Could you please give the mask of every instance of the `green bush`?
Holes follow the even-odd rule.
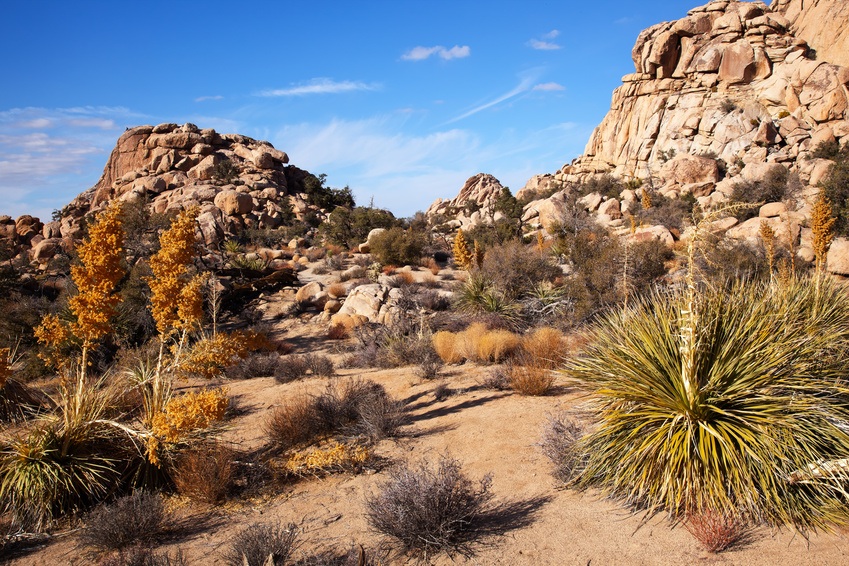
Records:
[[[849,236],[849,146],[845,145],[836,152],[832,149],[829,153],[830,157],[835,163],[821,183],[822,189],[832,205],[832,211],[836,219],[833,229],[836,236]]]
[[[849,392],[845,380],[849,367],[845,353],[849,343],[849,300],[841,290],[826,282],[807,279],[783,286],[740,285],[730,290],[707,288],[694,293],[654,294],[627,311],[613,311],[597,324],[585,352],[568,365],[567,375],[591,394],[597,423],[579,442],[585,463],[574,483],[581,488],[598,487],[636,508],[666,512],[678,518],[710,512],[776,525],[791,524],[804,531],[847,522],[845,491],[849,470],[832,463],[849,455]]]
[[[365,242],[370,230],[377,228],[390,228],[400,225],[400,221],[389,211],[370,207],[359,207],[353,208],[337,207],[319,227],[318,232],[327,242],[349,248],[353,248],[359,244]]]
[[[417,265],[421,259],[425,247],[428,243],[426,234],[421,232],[415,232],[411,230],[405,230],[399,227],[393,227],[373,237],[370,241],[371,253],[374,258],[382,264],[399,266],[408,265]]]
[[[758,216],[759,207],[754,205],[760,203],[779,202],[792,197],[799,188],[799,181],[795,175],[791,175],[785,167],[781,169],[772,169],[762,181],[741,181],[735,185],[730,197],[732,201],[754,204],[749,208],[743,209],[735,215],[742,221]]]

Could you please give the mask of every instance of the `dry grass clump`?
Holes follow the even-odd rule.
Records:
[[[463,473],[459,461],[443,456],[436,465],[404,463],[391,470],[387,481],[382,484],[378,493],[368,495],[366,499],[367,520],[373,529],[399,541],[405,551],[412,551],[425,559],[439,552],[458,553],[471,556],[473,542],[481,534],[480,527],[481,520],[492,508],[489,475],[476,484]]]
[[[562,332],[554,328],[548,327],[539,327],[523,337],[521,347],[526,356],[533,360],[534,365],[550,369],[555,369],[559,364],[560,360],[563,356],[566,345],[566,340]]]
[[[224,373],[227,378],[235,380],[239,380],[250,379],[258,377],[265,377],[274,376],[281,361],[279,353],[266,353],[256,354],[248,356],[236,364],[225,368]]]
[[[174,555],[165,552],[161,553],[154,552],[152,549],[145,546],[131,546],[109,555],[99,561],[97,566],[188,566],[188,561],[179,549]]]
[[[225,564],[229,566],[266,566],[270,564],[274,566],[285,566],[289,561],[297,547],[296,541],[298,533],[296,525],[291,523],[284,527],[279,524],[253,524],[246,527],[236,534],[224,557]]]
[[[79,536],[80,545],[99,551],[117,550],[136,544],[152,544],[172,527],[170,516],[166,510],[162,499],[159,495],[139,491],[131,495],[122,497],[110,504],[102,505],[90,513],[86,520],[86,524]]]
[[[345,326],[341,324],[332,324],[328,330],[326,337],[331,340],[343,340],[349,337],[350,333],[349,329]]]
[[[274,409],[265,423],[265,431],[271,442],[278,448],[282,450],[288,450],[294,447],[308,443],[324,432],[321,421],[312,398],[305,394],[299,394]]]
[[[446,331],[439,331],[433,335],[432,340],[433,346],[438,356],[447,364],[458,364],[463,362],[464,358],[458,347],[457,333]]]
[[[326,290],[327,294],[331,297],[336,298],[340,298],[345,296],[347,291],[346,286],[339,283],[335,283],[328,286]]]
[[[234,473],[234,452],[225,446],[215,443],[209,443],[185,451],[178,459],[171,475],[178,492],[182,495],[196,501],[212,504],[222,501],[227,494],[232,484]]]
[[[751,535],[751,529],[747,522],[738,515],[734,514],[724,514],[709,510],[689,515],[684,523],[685,527],[701,545],[705,550],[711,553],[718,553],[746,543]]]
[[[501,329],[490,330],[484,323],[474,323],[461,332],[440,331],[434,334],[432,340],[435,351],[445,363],[460,363],[465,360],[481,363],[499,363],[516,353],[519,349],[522,342],[519,336],[507,330]]]
[[[513,390],[522,395],[533,396],[541,396],[547,394],[553,386],[555,381],[555,376],[554,372],[546,367],[533,364],[527,365],[510,362],[507,366],[508,378],[510,386]]]

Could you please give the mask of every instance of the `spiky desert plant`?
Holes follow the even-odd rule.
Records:
[[[566,375],[591,393],[598,426],[580,441],[586,465],[574,482],[579,487],[597,486],[637,508],[667,512],[678,518],[704,513],[737,514],[754,522],[795,525],[801,531],[847,521],[846,490],[849,471],[838,463],[849,454],[849,389],[845,381],[849,340],[849,298],[832,284],[805,279],[782,286],[739,285],[728,292],[707,289],[693,295],[686,291],[640,299],[627,315],[614,311],[598,323],[583,354],[569,363]],[[685,314],[694,309],[698,317]]]
[[[772,280],[773,276],[775,261],[776,249],[775,251],[776,236],[774,231],[766,220],[762,220],[760,224],[759,235],[763,244],[767,257],[770,280]]]
[[[455,263],[462,269],[469,270],[473,265],[474,259],[470,250],[462,229],[459,229],[454,240],[453,251]]]

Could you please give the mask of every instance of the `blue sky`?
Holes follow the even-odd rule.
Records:
[[[479,172],[491,173],[516,193],[533,174],[553,172],[581,153],[589,136],[609,108],[611,94],[623,75],[634,71],[630,52],[639,31],[655,23],[679,18],[702,2],[681,0],[509,1],[302,1],[190,2],[181,0],[132,2],[14,0],[5,3],[0,26],[3,86],[0,93],[0,214],[34,214],[44,219],[97,181],[114,143],[127,126],[187,121],[225,133],[239,133],[269,141],[290,155],[290,163],[315,173],[326,173],[331,187],[350,186],[359,204],[373,203],[403,217],[427,208],[436,197],[453,198],[467,178]]]

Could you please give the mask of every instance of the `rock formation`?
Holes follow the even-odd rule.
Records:
[[[220,134],[212,129],[200,129],[192,124],[161,124],[156,126],[141,126],[129,129],[120,137],[108,160],[101,177],[94,187],[82,193],[60,211],[59,218],[45,224],[34,218],[25,215],[16,220],[0,216],[0,237],[10,244],[20,263],[33,262],[43,266],[61,249],[69,250],[82,233],[81,224],[86,215],[96,211],[112,200],[143,203],[156,213],[167,213],[195,206],[201,207],[198,222],[203,244],[214,249],[225,239],[239,235],[247,228],[272,229],[279,227],[293,213],[301,218],[307,211],[322,212],[307,203],[302,193],[304,179],[310,174],[289,164],[287,154],[274,148],[270,143],[235,134]]]
[[[450,200],[438,199],[432,204],[425,213],[429,218],[448,217],[452,219],[449,223],[453,228],[465,228],[484,222],[490,222],[498,219],[499,213],[494,211],[495,204],[504,189],[501,183],[492,175],[480,173],[468,179],[455,198]]]
[[[842,0],[774,0],[771,6],[772,10],[782,14],[790,23],[790,28],[796,36],[804,39],[816,52],[816,59],[827,61],[844,66],[849,66],[849,10],[849,3]]]

